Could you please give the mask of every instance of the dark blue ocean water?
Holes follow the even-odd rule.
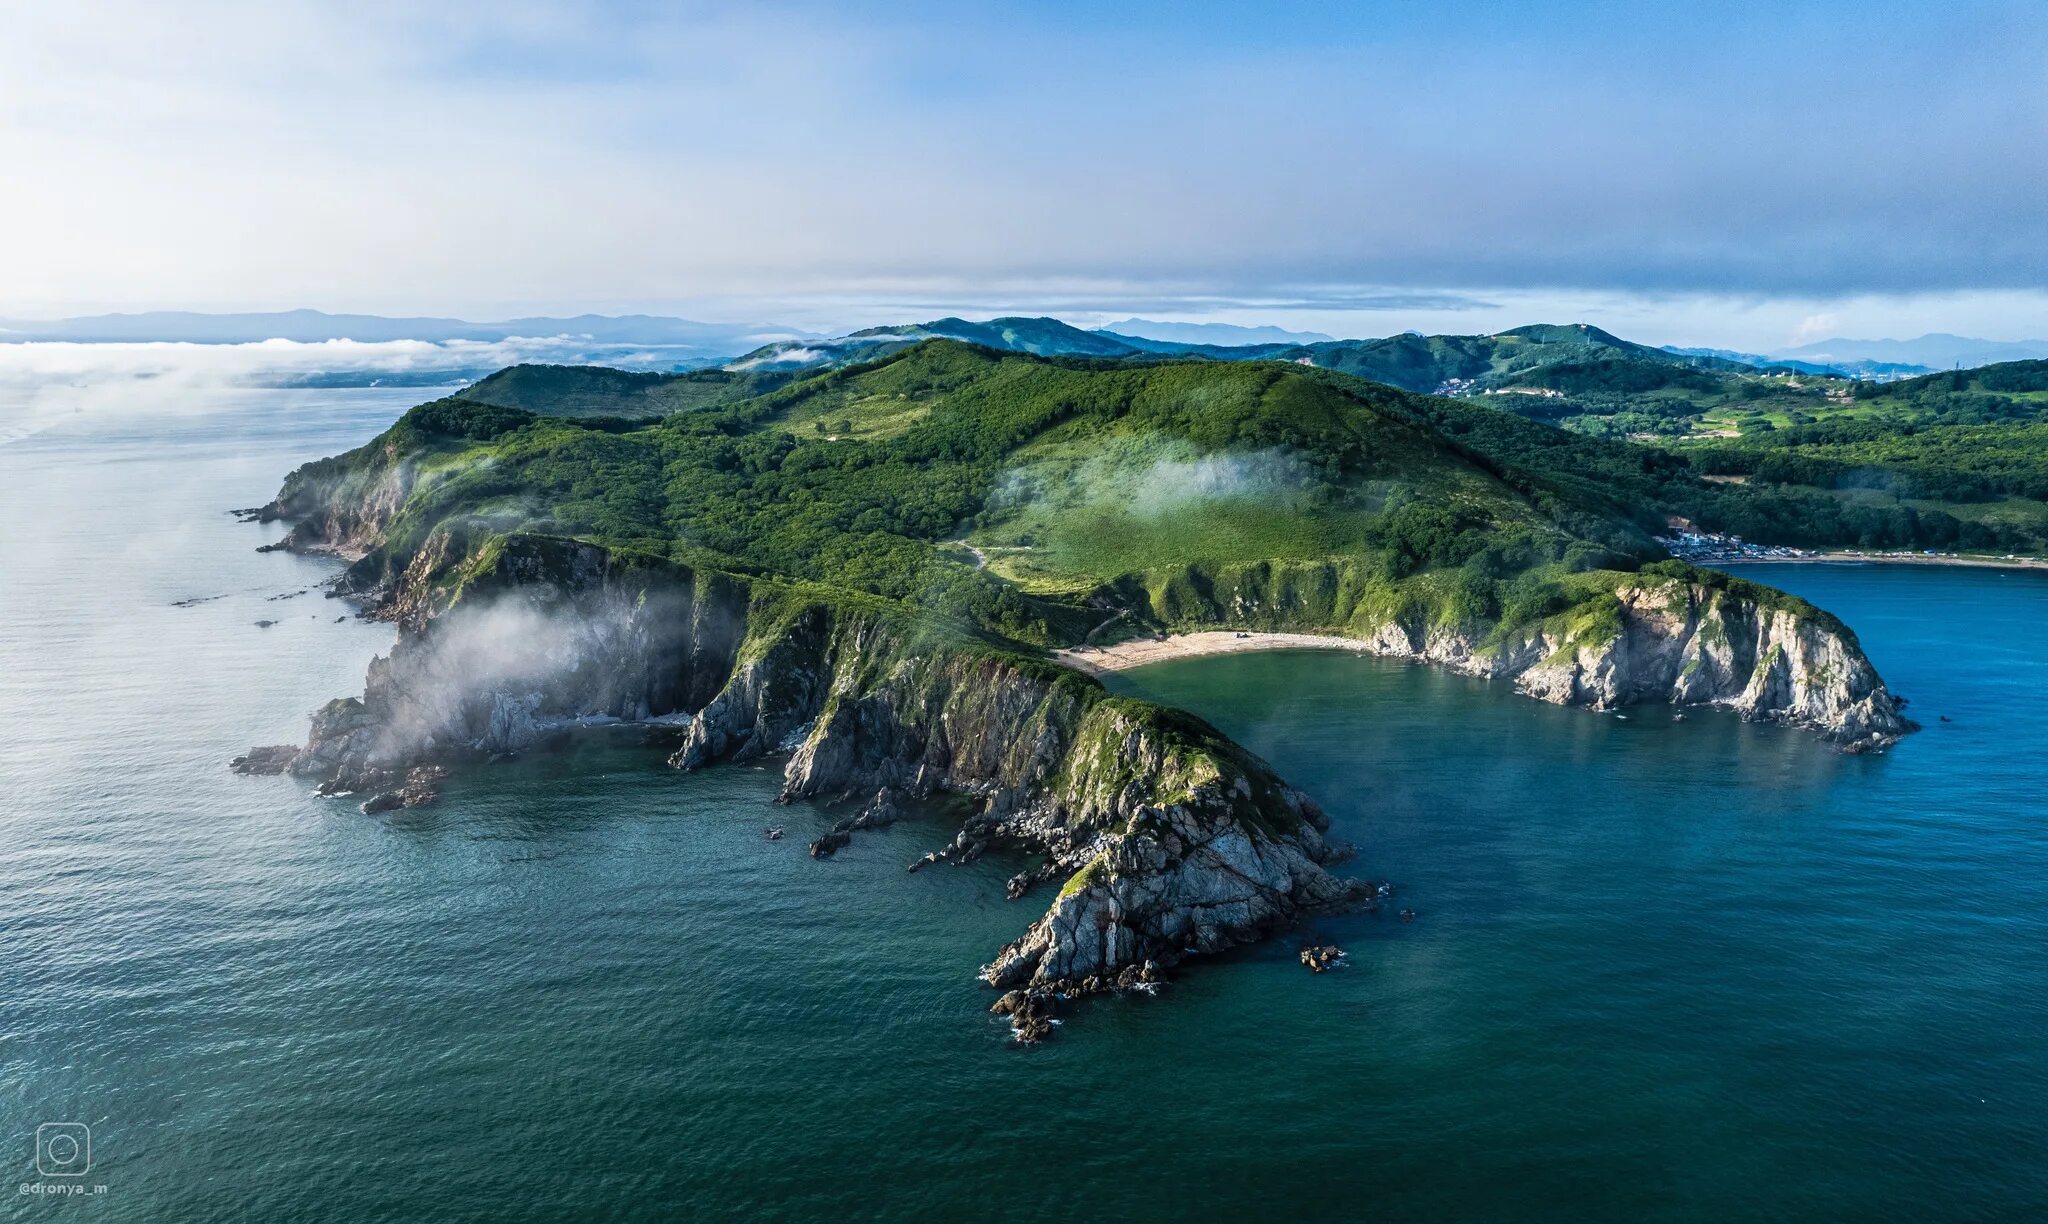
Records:
[[[1198,709],[1322,799],[1367,875],[1393,878],[1416,923],[1356,914],[1304,932],[1351,948],[1351,968],[1311,978],[1283,939],[1190,970],[1161,994],[1082,1007],[1047,1047],[1012,1049],[973,970],[1037,913],[1000,895],[1010,863],[904,873],[946,830],[914,821],[861,838],[830,863],[802,853],[823,813],[768,807],[775,775],[746,768],[679,777],[627,737],[457,778],[438,807],[372,819],[286,779],[235,779],[221,764],[248,744],[298,738],[314,704],[360,687],[362,666],[390,637],[304,588],[331,571],[324,562],[251,552],[277,529],[236,524],[221,511],[265,500],[289,466],[367,438],[418,392],[223,394],[177,417],[78,421],[0,446],[0,1101],[7,1214],[22,1219],[662,1218],[727,1212],[848,1218],[1029,1213],[1502,1219],[2018,1218],[2048,1213],[2048,644],[2048,579],[1989,571],[1775,566],[1752,572],[1843,615],[1928,729],[1883,758],[1843,758],[1801,733],[1642,709],[1623,719],[1543,706],[1460,676],[1343,655],[1293,653],[1188,661],[1130,674],[1120,686]],[[62,1202],[33,1195],[35,1128],[54,1121],[91,1127],[94,1196]]]

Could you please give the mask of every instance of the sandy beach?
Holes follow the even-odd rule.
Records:
[[[1090,674],[1101,675],[1174,659],[1274,649],[1312,649],[1345,650],[1366,653],[1363,642],[1338,636],[1290,633],[1248,633],[1232,631],[1207,631],[1169,636],[1165,639],[1139,638],[1100,647],[1087,647],[1058,651],[1055,657],[1062,663]]]
[[[1140,637],[1106,646],[1088,646],[1058,651],[1054,656],[1063,664],[1093,675],[1113,673],[1168,660],[1275,649],[1325,649],[1369,653],[1362,641],[1338,636],[1294,633],[1258,632],[1248,633],[1224,630],[1178,634],[1162,639]],[[1833,552],[1794,557],[1762,557],[1696,562],[1711,568],[1717,565],[1882,564],[2040,570],[2048,570],[2048,561],[2038,559],[1868,554]]]

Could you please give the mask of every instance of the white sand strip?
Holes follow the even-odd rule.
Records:
[[[1336,636],[1290,633],[1247,633],[1232,631],[1209,631],[1169,636],[1165,639],[1137,638],[1102,647],[1087,646],[1055,652],[1061,663],[1096,676],[1174,659],[1243,652],[1282,649],[1325,649],[1368,653],[1363,641]]]

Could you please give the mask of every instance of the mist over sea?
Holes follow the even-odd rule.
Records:
[[[1748,572],[1841,614],[1926,729],[1883,757],[1842,757],[1804,733],[1652,707],[1619,718],[1544,706],[1463,676],[1345,655],[1286,653],[1170,663],[1117,678],[1117,687],[1195,708],[1316,796],[1362,853],[1348,871],[1394,880],[1417,921],[1354,914],[1188,969],[1160,994],[1085,1004],[1043,1048],[1014,1049],[973,972],[1041,910],[1001,898],[1010,860],[905,873],[948,832],[920,819],[864,834],[826,863],[802,849],[831,819],[811,807],[772,808],[776,774],[747,766],[676,775],[629,733],[592,733],[573,751],[457,775],[435,807],[371,818],[292,779],[232,777],[224,762],[250,745],[299,739],[316,704],[360,689],[365,665],[392,637],[317,589],[333,562],[252,551],[282,533],[226,514],[267,500],[293,465],[360,444],[429,391],[202,389],[143,413],[102,397],[58,417],[0,404],[0,1128],[7,1218],[368,1220],[393,1217],[662,1219],[727,1213],[970,1218],[1016,1209],[1051,1215],[1456,1218],[2027,1218],[2048,1214],[2048,638],[2048,576],[2000,571],[1770,566]],[[90,1127],[93,1203],[51,1203],[23,1193],[40,1124]],[[1350,948],[1350,967],[1314,978],[1293,957],[1306,937]]]

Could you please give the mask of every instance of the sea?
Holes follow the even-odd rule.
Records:
[[[293,465],[365,442],[422,392],[198,390],[172,410],[83,412],[0,434],[0,1197],[6,1219],[292,1220],[1208,1218],[1474,1220],[2024,1219],[2048,1215],[2048,577],[1967,568],[1775,565],[1746,571],[1843,616],[1924,729],[1884,756],[1842,756],[1804,732],[1649,706],[1614,716],[1544,705],[1466,676],[1349,654],[1286,652],[1177,661],[1117,676],[1117,689],[1190,708],[1257,751],[1320,801],[1358,856],[1344,870],[1395,884],[1392,901],[1185,968],[1166,989],[1073,1007],[1050,1043],[1018,1048],[974,973],[1046,900],[1004,901],[1012,860],[904,871],[949,834],[935,818],[862,834],[830,862],[803,852],[830,814],[771,805],[778,774],[760,766],[676,774],[636,731],[591,731],[566,750],[458,774],[433,807],[370,817],[291,778],[239,778],[224,764],[250,745],[299,740],[315,705],[352,692],[393,633],[324,595],[335,562],[254,551],[281,533],[227,513],[266,501]],[[1341,944],[1348,963],[1318,977],[1296,962],[1303,942]]]

